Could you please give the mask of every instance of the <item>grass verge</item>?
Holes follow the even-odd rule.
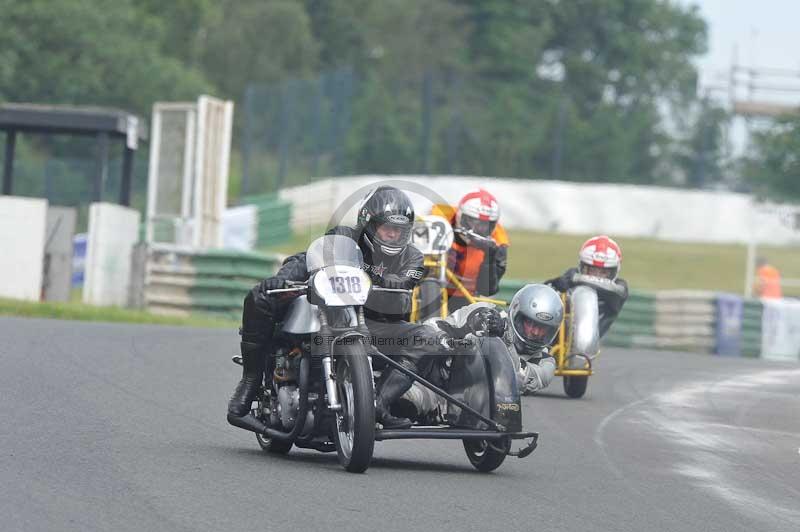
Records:
[[[114,307],[99,307],[78,303],[36,302],[32,302],[0,298],[0,316],[30,317],[71,320],[102,322],[115,322],[170,325],[217,328],[233,328],[238,326],[237,322],[218,317],[198,315],[184,318],[178,317],[157,315],[146,312]]]
[[[624,261],[621,274],[635,290],[690,289],[720,291],[743,294],[746,263],[746,245],[679,243],[637,238],[616,238],[622,248]],[[568,268],[577,264],[577,255],[580,245],[592,235],[571,235],[524,231],[510,231],[509,261],[505,278],[523,280],[545,280],[560,274]],[[765,247],[759,247],[758,254],[764,256],[781,271],[784,278],[800,280],[800,250],[796,247]],[[288,254],[304,250],[311,241],[323,233],[322,227],[307,230],[293,236],[290,241],[268,250]],[[800,287],[783,289],[786,296],[800,297]]]
[[[621,274],[635,290],[689,289],[721,291],[742,294],[744,289],[747,249],[742,245],[681,243],[632,238],[616,238],[623,251],[623,263]],[[510,236],[511,244],[506,278],[541,280],[553,277],[567,268],[577,264],[578,247],[591,235],[565,235],[546,233],[511,231]],[[800,279],[800,250],[795,247],[765,247],[759,248],[758,253],[766,258],[781,271],[784,278]],[[800,296],[800,288],[784,289],[786,296]]]

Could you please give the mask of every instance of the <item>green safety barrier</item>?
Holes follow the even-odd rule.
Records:
[[[195,270],[195,282],[189,291],[194,309],[205,312],[221,313],[235,317],[240,316],[244,297],[261,280],[274,274],[281,262],[282,257],[276,254],[268,254],[222,251],[211,251],[192,256],[191,263]]]
[[[741,351],[742,356],[749,357],[759,357],[761,349],[763,303],[758,300],[745,300],[743,307],[742,326]]]
[[[150,272],[147,290],[149,306],[164,311],[215,314],[237,319],[240,315],[244,298],[254,285],[263,279],[273,275],[280,265],[283,257],[277,254],[267,254],[218,250],[199,253],[177,253],[178,259],[162,261]]]
[[[255,205],[257,209],[257,236],[256,247],[262,248],[276,245],[289,241],[292,235],[291,224],[292,206],[290,202],[280,199],[276,193],[263,195],[242,197],[240,205]]]
[[[603,345],[619,347],[654,347],[656,343],[656,332],[655,328],[656,314],[656,301],[655,294],[637,291],[631,291],[628,299],[614,324],[603,339]]]
[[[510,302],[516,292],[526,285],[530,283],[530,281],[514,280],[501,280],[498,291],[494,298]]]

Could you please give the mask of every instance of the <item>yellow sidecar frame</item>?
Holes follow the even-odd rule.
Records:
[[[550,353],[555,359],[556,363],[555,376],[589,376],[593,374],[591,363],[588,358],[584,369],[568,368],[569,353],[571,349],[572,340],[571,329],[568,325],[570,322],[571,312],[565,292],[560,294],[564,308],[564,314],[555,343],[551,346]]]
[[[426,273],[431,271],[438,272],[437,277],[429,276],[425,278],[430,279],[436,279],[440,285],[440,295],[441,299],[440,316],[443,319],[449,315],[448,304],[448,281],[459,295],[463,296],[470,304],[477,302],[487,302],[502,306],[507,306],[506,301],[473,294],[467,289],[454,273],[446,266],[446,253],[436,255],[425,255],[424,264]],[[420,301],[420,287],[419,285],[412,291],[412,306],[410,319],[413,323],[419,321]]]

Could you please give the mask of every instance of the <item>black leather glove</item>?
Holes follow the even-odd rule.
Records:
[[[380,277],[378,283],[380,287],[390,289],[408,289],[408,278],[404,277],[394,274],[385,274],[381,279]]]
[[[550,286],[555,290],[559,292],[566,292],[569,288],[569,281],[562,277],[550,280],[546,283]]]
[[[476,334],[483,333],[488,336],[502,336],[505,331],[506,322],[498,310],[488,307],[481,307],[472,311],[467,318],[466,322],[471,331]]]
[[[263,296],[267,296],[266,291],[286,288],[286,284],[285,280],[280,278],[275,277],[271,277],[261,281],[258,286],[259,287],[259,291]]]

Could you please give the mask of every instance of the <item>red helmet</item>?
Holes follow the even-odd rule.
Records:
[[[492,234],[499,218],[500,213],[499,206],[495,197],[491,193],[481,188],[479,188],[467,193],[459,202],[455,219],[455,228],[464,231],[472,231],[482,236],[487,237]]]
[[[613,240],[605,235],[599,235],[591,238],[582,244],[579,254],[579,268],[581,273],[598,277],[603,277],[608,279],[615,280],[621,267],[622,255],[620,246]]]

